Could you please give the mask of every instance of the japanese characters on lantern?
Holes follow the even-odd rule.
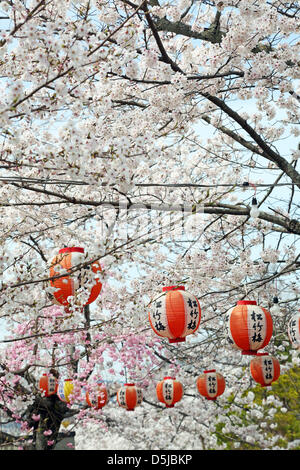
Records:
[[[50,280],[50,285],[57,289],[53,294],[53,299],[54,303],[68,307],[70,303],[69,297],[75,297],[76,303],[80,305],[86,305],[95,301],[99,295],[102,287],[102,284],[95,274],[101,271],[101,267],[99,262],[95,262],[90,266],[88,265],[84,268],[74,272],[75,273],[70,272],[75,266],[80,265],[87,261],[84,254],[84,249],[79,247],[68,247],[60,250],[58,255],[52,260],[50,268],[50,277],[61,276]],[[88,299],[83,301],[78,293],[81,288],[87,288],[90,293]]]
[[[198,299],[193,295],[185,291],[185,286],[172,286],[163,288],[163,292],[153,300],[149,313],[149,319],[151,327],[158,336],[168,338],[170,343],[184,342],[187,335],[193,334],[199,328],[201,317],[201,309]]]
[[[119,406],[123,407],[124,408],[128,411],[132,411],[134,410],[136,406],[138,406],[142,403],[143,397],[142,389],[138,387],[133,383],[127,383],[117,391],[117,399]]]
[[[258,350],[264,348],[270,341],[273,331],[273,322],[270,313],[264,308],[257,305],[256,301],[243,300],[245,301],[238,301],[236,306],[232,308],[226,313],[225,320],[225,326],[227,337],[227,343],[234,348],[242,351],[242,354],[249,355],[256,355]]]
[[[269,386],[280,377],[280,366],[279,361],[274,357],[267,354],[269,353],[259,353],[256,357],[251,360],[250,365],[250,372],[253,379],[263,387]]]
[[[86,401],[89,406],[97,410],[101,409],[102,408],[107,404],[108,400],[108,393],[107,389],[105,385],[101,383],[97,384],[97,385],[95,390],[90,392],[86,392]]]
[[[48,397],[52,395],[56,394],[58,387],[58,382],[56,378],[53,375],[44,373],[46,374],[43,374],[39,381],[39,387],[43,395],[43,396]]]
[[[216,400],[216,398],[224,393],[226,384],[223,375],[219,373],[214,369],[210,369],[212,370],[207,370],[202,374],[200,376],[197,380],[197,388],[201,396],[205,397],[208,400]]]
[[[156,389],[157,397],[159,401],[165,404],[167,408],[174,407],[175,403],[179,402],[182,398],[183,394],[183,387],[181,383],[174,378],[170,377],[166,377],[156,385]]]
[[[296,349],[300,350],[300,311],[299,311],[294,315],[292,316],[288,324],[288,336],[290,340],[291,344],[294,349]]]

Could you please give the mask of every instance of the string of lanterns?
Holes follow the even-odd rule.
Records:
[[[239,300],[236,305],[227,311],[224,322],[227,342],[233,349],[240,350],[242,355],[256,356],[251,360],[249,368],[254,381],[264,387],[269,386],[280,377],[280,365],[277,359],[265,352],[258,352],[269,344],[273,331],[273,322],[270,312],[252,300]],[[163,338],[167,338],[170,343],[184,342],[187,336],[196,332],[200,325],[201,319],[201,309],[199,301],[194,295],[186,291],[184,286],[171,286],[163,288],[161,293],[156,296],[151,303],[148,315],[150,325],[155,334]],[[71,276],[75,266],[81,265],[85,266],[86,260],[83,247],[68,247],[60,250],[57,256],[52,260],[50,268],[50,284],[55,290],[53,294],[53,302],[62,305],[67,312],[71,304],[69,297],[73,296],[80,305],[81,298],[76,298],[80,290],[87,289],[89,294],[83,305],[87,305],[95,301],[101,292],[102,285],[97,275],[101,270],[100,262],[95,262],[77,276]],[[198,378],[196,383],[199,394],[208,400],[215,400],[224,393],[226,385],[224,376],[215,370],[205,370]],[[48,397],[55,394],[66,403],[70,403],[70,397],[74,391],[73,381],[69,378],[60,383],[50,374],[43,374],[39,382],[39,387],[44,397]],[[182,399],[183,393],[183,385],[173,377],[167,376],[156,385],[156,393],[158,400],[168,408],[172,407]],[[126,383],[117,391],[117,403],[128,411],[132,411],[143,402],[143,391],[133,383]],[[97,384],[96,393],[91,394],[87,391],[84,398],[88,406],[97,409],[103,408],[108,403],[108,392],[104,384]],[[288,326],[288,334],[292,347],[300,350],[300,311],[290,318]]]
[[[53,375],[44,373],[40,379],[39,384],[39,388],[42,395],[47,398],[56,395],[62,401],[68,404],[72,404],[72,395],[74,392],[74,384],[71,378],[59,383]],[[163,380],[157,383],[156,388],[156,395],[158,400],[168,408],[173,408],[176,403],[182,399],[184,393],[183,384],[174,377],[166,376]],[[214,400],[224,392],[225,388],[225,378],[214,370],[204,371],[204,375],[199,377],[196,384],[199,392],[202,396],[209,400]],[[128,411],[132,411],[143,402],[143,390],[134,383],[126,383],[118,389],[116,399],[120,407],[124,408]],[[91,393],[86,391],[84,395],[85,403],[90,407],[97,410],[101,409],[108,403],[109,399],[108,391],[104,383],[100,383],[96,385],[96,390]]]

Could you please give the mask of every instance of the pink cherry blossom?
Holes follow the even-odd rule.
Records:
[[[40,415],[36,415],[34,414],[31,416],[34,421],[39,421],[40,419]]]

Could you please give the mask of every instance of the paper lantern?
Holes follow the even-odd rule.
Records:
[[[61,423],[61,425],[65,428],[67,428],[71,423],[71,421],[67,419],[64,419]]]
[[[184,286],[173,286],[169,287],[164,287],[161,294],[160,294],[152,301],[149,313],[149,318],[150,324],[155,333],[159,336],[168,338],[170,343],[184,342],[187,335],[194,333],[198,329],[201,318],[201,309],[198,299],[193,295],[186,291]]]
[[[39,387],[43,395],[43,396],[48,397],[57,393],[58,384],[57,380],[53,375],[44,373],[46,374],[43,374],[39,381]]]
[[[107,404],[108,400],[108,393],[105,385],[98,383],[96,387],[96,391],[86,392],[86,401],[89,406],[97,410],[101,409],[102,408]]]
[[[269,386],[280,377],[280,366],[279,361],[274,357],[267,354],[269,353],[259,353],[256,357],[251,360],[250,365],[250,372],[252,377],[254,381],[258,383],[263,387]]]
[[[57,289],[53,294],[53,299],[54,303],[68,307],[69,303],[68,298],[71,296],[75,296],[77,303],[81,304],[78,294],[78,290],[83,287],[89,288],[90,293],[87,302],[81,302],[85,305],[89,304],[95,301],[100,293],[102,285],[99,279],[95,278],[93,273],[101,272],[101,268],[99,261],[71,273],[70,272],[75,266],[86,262],[87,260],[84,254],[84,249],[79,247],[70,247],[59,250],[59,254],[52,260],[50,268],[50,277],[58,276],[64,274],[65,276],[50,280],[50,285]]]
[[[183,388],[181,383],[174,378],[170,377],[166,377],[156,385],[156,389],[157,397],[159,401],[165,404],[167,408],[174,407],[175,403],[179,402],[182,398],[183,394]]]
[[[124,408],[128,411],[132,411],[134,410],[136,406],[140,405],[142,403],[143,397],[142,389],[138,387],[133,383],[127,383],[117,391],[117,400],[120,406]]]
[[[227,332],[227,342],[234,348],[241,350],[243,355],[256,355],[258,350],[264,348],[269,343],[273,330],[273,323],[271,315],[266,309],[257,305],[256,301],[243,300],[237,302],[237,305],[228,311],[225,317],[225,325]]]
[[[294,349],[296,349],[300,350],[300,310],[299,312],[292,316],[288,324],[288,334],[291,344]]]
[[[225,387],[225,380],[222,374],[218,373],[214,368],[210,370],[205,370],[203,374],[201,374],[197,380],[197,388],[201,396],[205,397],[208,400],[216,400],[216,398],[224,393]]]
[[[59,383],[57,391],[57,395],[61,401],[65,402],[66,403],[70,403],[70,395],[73,393],[74,389],[74,385],[72,379],[67,379],[63,382]]]

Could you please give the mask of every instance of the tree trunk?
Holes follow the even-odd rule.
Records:
[[[58,434],[62,420],[64,419],[68,410],[67,405],[63,402],[55,395],[45,398],[38,398],[29,410],[28,417],[28,425],[33,428],[33,450],[53,450],[57,442]],[[37,421],[32,420],[32,415],[39,415],[40,419]]]

